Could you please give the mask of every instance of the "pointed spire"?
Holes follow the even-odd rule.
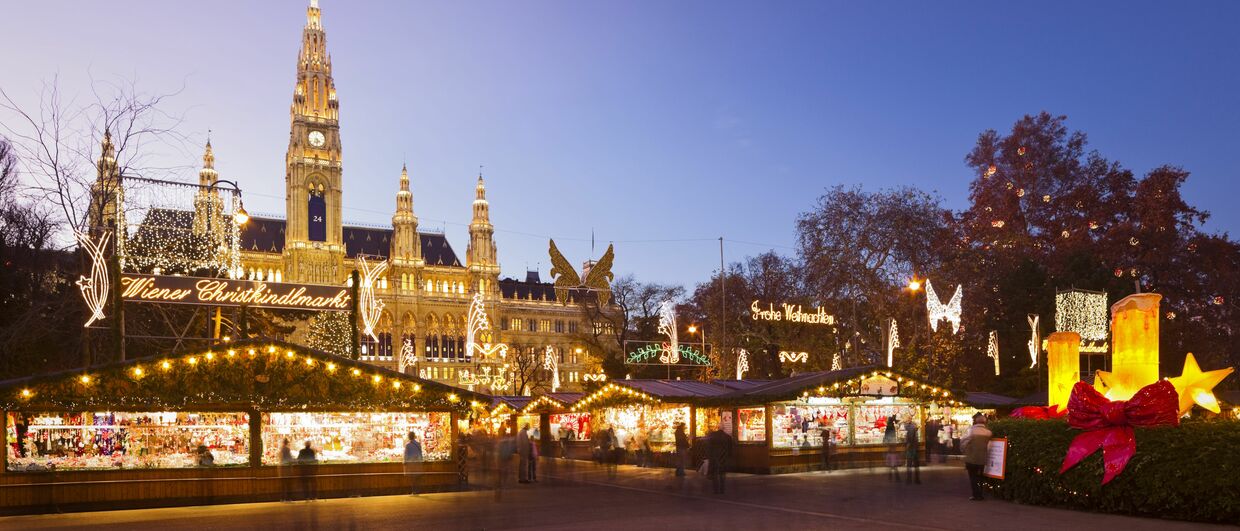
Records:
[[[215,158],[213,152],[213,151],[209,136],[208,137],[205,147],[203,158],[203,169],[214,169],[214,162]]]
[[[403,163],[402,168],[400,183],[400,192],[409,192],[409,180],[407,170],[407,165]]]
[[[481,171],[480,170],[478,177],[476,187],[476,200],[485,201],[485,185]]]

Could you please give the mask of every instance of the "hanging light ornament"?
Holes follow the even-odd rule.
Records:
[[[1026,153],[1026,147],[1022,146],[1018,148],[1017,152],[1018,156],[1024,156]]]
[[[1027,319],[1031,329],[1031,335],[1030,339],[1027,343],[1027,347],[1031,358],[1031,363],[1030,368],[1037,367],[1041,343],[1039,333],[1040,316],[1037,314],[1028,314]]]
[[[1061,233],[1062,238],[1066,239],[1070,238],[1070,232],[1067,230],[1063,230]]]
[[[109,232],[103,232],[97,240],[92,238],[86,233],[77,232],[75,235],[80,245],[85,249],[91,260],[91,273],[89,277],[82,275],[76,283],[91,314],[83,327],[89,327],[93,322],[105,318],[103,311],[107,298],[110,284],[108,276],[107,263],[104,253],[110,236]]]
[[[358,264],[361,268],[361,284],[359,288],[359,301],[360,311],[363,323],[363,333],[371,337],[375,342],[379,341],[374,331],[379,322],[384,304],[382,300],[376,297],[374,291],[381,274],[388,268],[388,261],[373,263],[368,262],[365,257],[358,254]]]
[[[1000,368],[999,349],[997,337],[997,331],[990,330],[987,351],[987,356],[994,360],[994,372],[996,376],[1000,375]]]
[[[1044,195],[1043,194],[1042,199],[1044,203],[1049,203],[1051,199],[1051,196],[1049,195]]]
[[[937,332],[937,327],[940,320],[949,320],[952,324],[953,334],[959,332],[961,317],[962,285],[958,285],[951,299],[947,304],[943,304],[937,295],[929,279],[926,280],[927,312],[932,330]]]
[[[738,380],[742,380],[745,373],[750,370],[747,350],[738,348],[736,368],[737,366],[736,379]]]
[[[891,319],[888,330],[887,359],[887,365],[889,368],[893,366],[893,358],[894,350],[900,347],[898,328],[897,323],[895,319]]]
[[[1023,188],[1019,188],[1016,193],[1017,197],[1023,197],[1025,194],[1025,189]]]
[[[1135,246],[1139,245],[1139,240],[1135,237],[1131,237],[1129,241],[1130,245]]]
[[[990,225],[994,228],[1003,228],[1005,225],[1005,221],[1001,220],[993,220]]]
[[[997,167],[993,164],[988,167],[985,175],[988,176],[986,177],[993,176],[997,171]]]
[[[679,362],[679,354],[678,333],[674,308],[674,303],[669,300],[663,302],[660,306],[658,332],[667,336],[668,340],[664,351],[660,356],[660,361],[666,364],[675,364]]]

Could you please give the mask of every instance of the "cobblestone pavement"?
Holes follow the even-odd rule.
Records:
[[[967,499],[967,485],[962,468],[950,466],[923,467],[920,485],[889,481],[883,470],[857,470],[765,476],[730,475],[726,495],[714,496],[701,477],[675,478],[670,470],[622,466],[613,474],[591,463],[543,459],[538,484],[521,485],[511,482],[498,490],[479,485],[476,490],[464,492],[320,500],[312,502],[243,504],[27,516],[0,518],[0,529],[70,529],[74,528],[176,530],[235,529],[333,529],[356,530],[407,529],[622,529],[643,531],[701,529],[1077,529],[1170,530],[1213,527],[1189,523],[1098,514],[1022,505],[1000,501],[972,502]],[[495,477],[474,473],[474,483],[492,483]]]

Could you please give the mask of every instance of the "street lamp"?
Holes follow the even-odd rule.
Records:
[[[233,221],[238,225],[245,225],[249,220],[249,216],[243,206],[243,201],[241,197],[241,191],[238,184],[229,180],[217,180],[207,187],[207,193],[219,187],[221,183],[228,184],[237,196],[238,200],[238,208],[233,215]]]
[[[914,277],[910,279],[907,285],[907,289],[914,292],[921,290],[921,282]]]

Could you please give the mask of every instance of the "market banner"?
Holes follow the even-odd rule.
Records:
[[[193,304],[223,306],[245,306],[263,308],[330,311],[350,310],[351,300],[350,288],[342,286],[282,283],[231,279],[125,273],[120,278],[122,299],[126,301],[158,303]]]

